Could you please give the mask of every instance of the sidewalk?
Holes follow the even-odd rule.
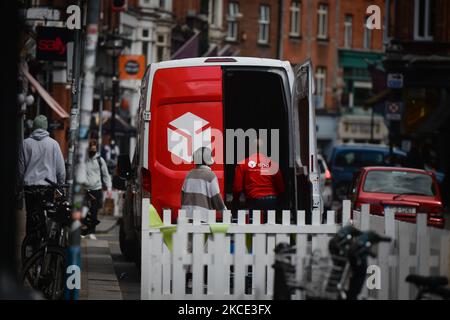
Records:
[[[103,215],[99,214],[98,219],[101,223],[96,226],[96,233],[99,234],[103,234],[108,232],[116,226],[118,219],[119,218],[111,215]]]
[[[81,265],[82,269],[81,274],[81,287],[79,299],[82,300],[122,300],[122,296],[118,280],[116,276],[110,251],[107,241],[100,240],[82,239],[81,248]]]

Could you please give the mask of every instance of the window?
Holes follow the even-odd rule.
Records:
[[[320,4],[322,5],[319,5],[318,14],[318,32],[317,37],[320,39],[326,39],[328,36],[328,6],[324,4]]]
[[[322,67],[318,67],[316,71],[316,76],[315,74],[316,80],[316,106],[319,108],[323,108],[325,105],[325,101],[326,81],[326,68]]]
[[[371,29],[367,28],[367,18],[364,24],[364,28],[363,43],[363,48],[366,49],[371,49],[371,45],[372,33]]]
[[[260,8],[259,30],[258,42],[261,43],[266,44],[269,42],[270,22],[270,10],[269,6],[265,5],[261,5]]]
[[[429,196],[435,196],[435,187],[432,179],[429,175],[404,171],[386,171],[376,170],[374,171],[369,171],[365,180],[363,190],[366,192],[400,194],[405,194]]]
[[[424,41],[428,41],[433,40],[434,14],[435,15],[434,9],[435,9],[435,0],[415,0],[414,30],[414,40]]]
[[[209,15],[209,23],[212,25],[216,25],[217,21],[216,15],[217,5],[215,0],[209,0],[209,11],[208,9]]]
[[[155,62],[158,62],[169,59],[169,50],[167,38],[168,38],[167,35],[162,34],[158,34],[156,40],[157,38],[156,45],[156,57],[157,61]]]
[[[345,15],[344,28],[344,47],[347,48],[351,48],[352,46],[352,25],[353,19],[352,15]]]
[[[300,36],[301,30],[301,3],[298,1],[294,1],[291,3],[290,12],[291,16],[290,31],[290,35],[293,36]]]
[[[238,33],[239,25],[237,20],[240,15],[239,12],[239,4],[235,2],[230,2],[228,6],[227,25],[228,23],[227,36],[226,40],[229,41],[237,41],[238,39]]]
[[[164,0],[159,0],[159,7],[165,9],[166,7],[166,1]]]
[[[142,43],[142,53],[145,57],[146,66],[148,63],[149,60],[150,62],[148,55],[148,42],[144,41]]]

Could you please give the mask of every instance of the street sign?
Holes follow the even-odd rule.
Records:
[[[145,69],[145,55],[122,55],[119,59],[119,76],[120,80],[141,80],[144,75]]]
[[[39,26],[35,28],[37,32],[36,49],[36,59],[44,61],[61,61],[65,62],[67,59],[67,43],[73,41],[73,31],[66,28],[60,27],[49,27]]]
[[[392,102],[388,101],[386,102],[386,106],[385,115],[387,120],[392,121],[397,121],[401,120],[403,105],[403,103],[401,102]]]
[[[403,88],[404,83],[403,78],[403,74],[395,73],[391,73],[387,75],[387,87],[390,88],[395,89],[399,89]]]

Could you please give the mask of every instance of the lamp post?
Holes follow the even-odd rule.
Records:
[[[116,105],[118,100],[119,94],[119,82],[117,68],[118,59],[124,47],[123,42],[121,39],[116,38],[117,30],[115,30],[112,39],[108,41],[105,47],[107,52],[112,58],[112,76],[113,74],[112,81],[112,97],[111,116],[111,120],[110,131],[111,141],[115,141],[115,125]]]

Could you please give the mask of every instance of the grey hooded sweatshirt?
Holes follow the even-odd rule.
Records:
[[[50,137],[48,132],[43,129],[35,129],[29,137],[23,141],[23,146],[19,154],[19,181],[23,181],[24,186],[48,185],[44,178],[49,179],[60,184],[65,183],[65,165],[62,153],[58,143]]]

